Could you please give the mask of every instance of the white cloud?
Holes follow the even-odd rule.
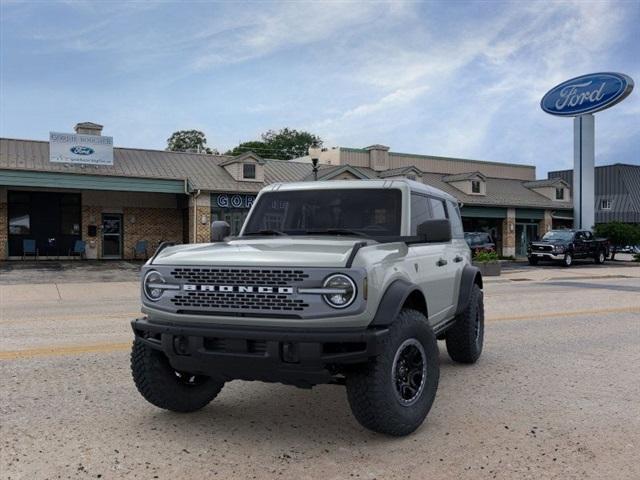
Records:
[[[543,164],[555,162],[565,140],[536,136],[537,140],[530,144],[533,127],[545,117],[538,106],[539,100],[547,89],[565,79],[589,71],[602,69],[598,63],[607,58],[619,37],[626,12],[617,4],[576,1],[528,5],[520,2],[509,5],[489,20],[466,17],[450,27],[456,34],[439,38],[428,34],[436,25],[412,23],[404,26],[414,31],[410,44],[402,34],[394,40],[372,41],[373,49],[362,55],[353,55],[362,62],[351,69],[358,72],[356,82],[377,92],[380,100],[345,106],[343,111],[317,122],[324,134],[343,144],[363,133],[362,121],[366,122],[366,129],[389,135],[389,123],[402,115],[395,100],[399,92],[428,92],[428,95],[414,95],[404,106],[406,115],[416,122],[412,138],[422,144],[413,150],[444,155],[487,158],[488,154],[499,155],[495,160]],[[370,114],[375,118],[363,120],[364,114]],[[526,144],[531,148],[526,151],[518,147]],[[511,145],[502,145],[508,137]],[[408,124],[403,123],[403,134]]]

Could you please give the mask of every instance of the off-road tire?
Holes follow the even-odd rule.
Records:
[[[528,257],[528,263],[533,266],[538,265],[539,261],[539,259],[534,257]]]
[[[594,262],[597,264],[604,264],[606,259],[606,255],[605,251],[601,250],[596,253],[594,257]]]
[[[482,353],[484,337],[484,315],[483,292],[477,284],[473,284],[468,304],[465,310],[459,315],[458,315],[454,324],[447,332],[446,339],[446,345],[448,353],[452,360],[460,363],[471,364],[476,362]]]
[[[561,262],[562,266],[567,268],[572,266],[573,262],[573,257],[571,253],[566,253],[562,261]]]
[[[425,316],[416,310],[403,308],[389,328],[389,333],[380,344],[380,354],[366,364],[346,374],[346,384],[348,400],[355,417],[361,425],[373,431],[394,436],[402,436],[410,434],[422,424],[434,401],[439,381],[439,364],[437,340]],[[395,361],[406,348],[420,348],[415,345],[406,346],[407,341],[419,344],[423,350],[426,372],[411,404],[403,404],[397,389],[397,380],[394,367],[398,365]]]
[[[218,395],[224,385],[224,381],[204,376],[190,376],[186,373],[181,374],[172,368],[166,356],[161,352],[150,347],[136,338],[133,343],[131,358],[131,366],[133,378],[136,386],[141,395],[150,403],[160,408],[177,412],[187,413],[196,411],[206,406]],[[193,383],[188,382],[193,377]]]

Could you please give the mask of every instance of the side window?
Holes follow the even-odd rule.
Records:
[[[433,198],[429,198],[431,206],[432,214],[434,219],[446,219],[447,217],[444,202],[441,200]]]
[[[447,205],[449,213],[449,218],[451,223],[452,235],[453,238],[464,238],[464,232],[459,210],[457,206],[454,202],[448,201]]]
[[[417,194],[411,194],[411,235],[417,235],[417,226],[421,223],[432,218],[429,206],[429,200],[427,197]]]

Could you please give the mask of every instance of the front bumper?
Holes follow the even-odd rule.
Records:
[[[145,317],[132,321],[132,326],[136,339],[165,354],[174,369],[195,374],[223,377],[227,380],[239,379],[286,383],[304,387],[337,381],[345,366],[366,362],[378,354],[380,342],[388,333],[388,329],[359,329],[305,330],[208,325],[185,325],[153,322]]]

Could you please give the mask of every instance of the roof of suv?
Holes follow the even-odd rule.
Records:
[[[263,190],[264,192],[275,191],[306,190],[324,190],[347,189],[396,188],[401,188],[406,185],[412,191],[435,196],[457,203],[457,199],[451,195],[443,191],[416,181],[405,179],[383,180],[375,179],[369,180],[342,180],[312,181],[289,183],[278,183],[267,186]]]

